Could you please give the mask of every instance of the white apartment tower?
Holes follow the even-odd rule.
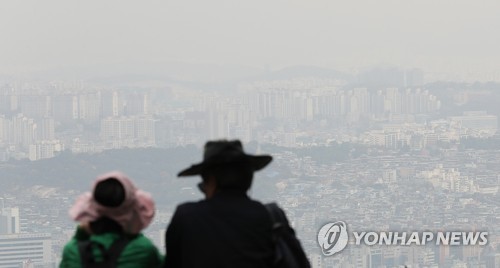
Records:
[[[7,234],[5,235],[0,235],[0,268],[24,267],[28,264],[32,264],[32,267],[53,267],[52,259],[51,238],[50,234]]]
[[[19,208],[15,207],[16,208],[6,208],[0,207],[0,235],[9,234],[15,234],[20,232],[20,231]]]

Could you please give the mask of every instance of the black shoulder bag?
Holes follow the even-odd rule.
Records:
[[[300,243],[296,237],[294,231],[290,226],[283,210],[275,203],[270,203],[265,205],[266,208],[271,218],[273,224],[272,229],[275,248],[274,267],[285,268],[309,268],[310,264]]]
[[[88,240],[78,242],[79,251],[80,255],[82,268],[117,268],[117,261],[122,252],[130,240],[125,236],[121,236],[120,238],[114,241],[110,248],[106,250],[103,245],[94,241]],[[102,255],[102,261],[96,261],[93,253],[95,249],[99,250]]]

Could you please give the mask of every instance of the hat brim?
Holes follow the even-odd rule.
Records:
[[[234,159],[225,159],[221,161],[206,161],[196,164],[195,164],[190,167],[179,172],[177,176],[182,177],[200,175],[205,168],[220,165],[228,165],[234,163],[245,163],[252,167],[254,171],[258,171],[268,165],[272,160],[272,156],[268,155],[259,155],[255,156],[251,155],[243,155],[245,156],[240,158]]]

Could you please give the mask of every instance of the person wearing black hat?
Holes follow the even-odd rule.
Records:
[[[198,186],[205,196],[204,200],[182,204],[178,206],[167,229],[165,238],[166,252],[165,267],[272,267],[274,259],[274,248],[271,217],[263,204],[250,198],[247,194],[252,182],[254,172],[262,169],[271,162],[272,157],[268,155],[251,155],[244,152],[241,142],[237,140],[231,141],[223,140],[219,141],[210,141],[205,144],[202,163],[195,164],[179,173],[178,177],[201,175],[202,181]]]

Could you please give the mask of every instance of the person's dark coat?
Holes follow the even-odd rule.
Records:
[[[243,191],[224,191],[215,194],[212,198],[198,202],[186,203],[178,206],[167,229],[166,236],[166,254],[165,267],[236,267],[240,268],[251,267],[265,268],[271,266],[273,260],[274,248],[272,238],[272,225],[270,217],[264,205],[259,202],[252,200]]]

